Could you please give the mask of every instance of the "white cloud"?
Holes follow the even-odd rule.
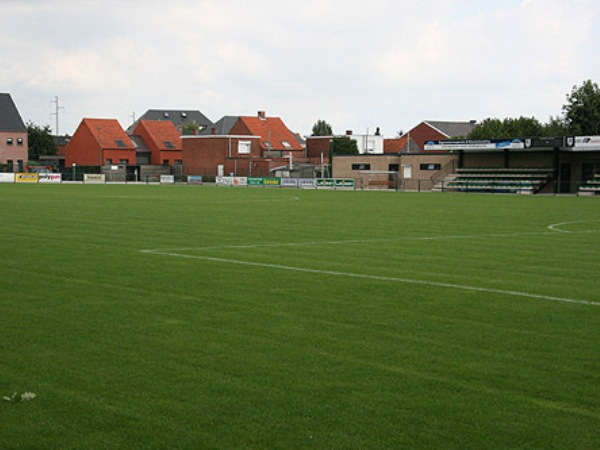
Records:
[[[573,86],[600,73],[599,51],[600,7],[595,0],[507,0],[501,1],[447,0],[415,1],[308,0],[289,4],[267,0],[241,2],[232,0],[119,1],[5,1],[3,5],[3,27],[0,31],[0,85],[14,96],[24,118],[48,123],[48,102],[58,94],[66,108],[61,129],[72,133],[83,116],[113,116],[128,126],[132,110],[140,114],[150,108],[198,108],[215,121],[225,114],[253,114],[260,109],[281,117],[292,127],[306,134],[318,118],[329,120],[337,131],[380,127],[390,136],[425,119],[481,119],[490,116],[534,115],[542,120],[559,113],[566,94]]]

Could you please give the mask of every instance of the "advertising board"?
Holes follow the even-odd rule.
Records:
[[[298,179],[296,178],[281,178],[281,186],[284,187],[293,188],[297,188],[298,186]]]
[[[15,176],[15,182],[20,183],[38,183],[38,174],[36,173],[17,173]]]
[[[161,175],[160,178],[160,183],[163,184],[173,184],[175,183],[175,179],[174,175]]]
[[[62,175],[60,174],[48,173],[43,173],[39,174],[39,183],[61,183],[62,181]]]
[[[0,183],[14,183],[15,181],[15,174],[13,173],[0,173]]]
[[[105,183],[105,175],[103,174],[84,174],[84,183],[89,184],[101,184]]]
[[[187,178],[187,183],[190,185],[201,185],[203,184],[203,180],[202,176],[196,175],[188,175]]]

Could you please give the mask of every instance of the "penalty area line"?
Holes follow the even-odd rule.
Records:
[[[516,291],[465,285],[450,283],[420,280],[407,278],[393,277],[326,270],[289,266],[277,264],[256,262],[233,259],[214,257],[198,255],[190,255],[154,250],[142,250],[141,253],[188,259],[193,259],[228,264],[267,268],[272,269],[331,276],[373,280],[380,281],[436,287],[483,293],[506,295],[519,297],[593,306],[600,306],[600,302],[552,296]]]

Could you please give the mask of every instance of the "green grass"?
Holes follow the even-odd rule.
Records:
[[[0,185],[0,396],[29,391],[38,395],[33,401],[17,403],[0,402],[0,448],[424,448],[598,448],[600,423],[600,202],[594,198],[493,195],[401,194],[171,186],[50,186]],[[564,223],[554,232],[547,227]]]

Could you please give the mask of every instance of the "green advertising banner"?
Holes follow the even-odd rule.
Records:
[[[335,184],[335,187],[348,188],[354,188],[355,186],[355,180],[353,179],[336,179],[334,180]]]
[[[355,179],[317,179],[316,182],[317,187],[334,189],[335,188],[355,188]]]
[[[248,177],[247,180],[247,185],[250,186],[263,186],[263,178],[257,177]]]
[[[280,186],[281,184],[281,179],[279,178],[263,178],[263,185],[266,186]]]

